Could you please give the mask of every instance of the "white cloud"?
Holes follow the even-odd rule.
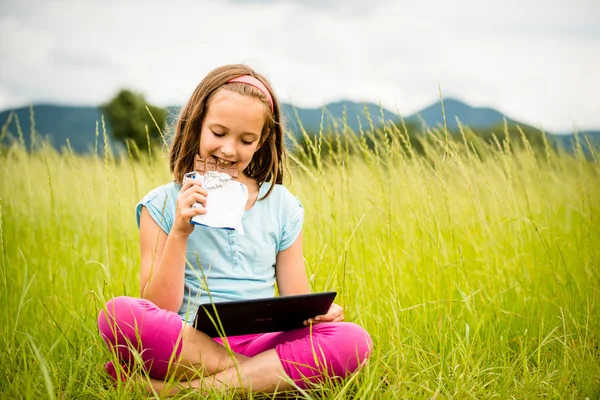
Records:
[[[559,131],[570,130],[574,122],[585,128],[600,128],[600,104],[597,98],[600,80],[600,28],[595,19],[600,13],[600,5],[591,0],[572,1],[568,6],[564,1],[552,0],[541,4],[531,0],[496,2],[461,0],[454,2],[431,1],[404,3],[383,0],[370,10],[364,7],[365,2],[333,1],[326,6],[291,0],[283,2],[269,1],[194,2],[181,0],[169,2],[139,1],[11,0],[0,4],[0,34],[4,39],[0,45],[0,108],[42,101],[76,104],[98,104],[106,101],[122,86],[145,92],[149,100],[162,105],[183,103],[203,76],[212,68],[231,61],[248,63],[269,77],[282,100],[313,107],[343,98],[379,102],[406,115],[436,100],[439,83],[445,96],[456,96],[472,104],[494,106],[514,118]]]

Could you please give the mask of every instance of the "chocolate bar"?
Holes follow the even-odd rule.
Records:
[[[211,156],[206,158],[202,158],[198,155],[196,155],[194,161],[194,170],[202,174],[209,171],[214,171],[226,173],[231,176],[232,179],[238,179],[238,174],[237,163],[233,165],[224,163],[220,161]]]

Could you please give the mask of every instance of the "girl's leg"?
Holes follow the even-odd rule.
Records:
[[[203,333],[184,323],[176,313],[160,309],[148,300],[126,297],[117,297],[107,303],[106,308],[101,311],[98,320],[100,333],[111,350],[115,350],[124,364],[131,364],[135,361],[133,350],[138,352],[150,377],[164,379],[172,374],[179,376],[199,376],[212,375],[245,361],[249,358],[236,353],[230,354],[227,349]]]
[[[182,334],[182,340],[183,344],[178,365],[176,376],[189,378],[198,377],[200,371],[200,376],[208,376],[236,366],[249,360],[249,357],[235,352],[233,347],[230,351],[223,345],[217,342],[212,338],[190,325],[183,323]]]
[[[263,391],[284,390],[289,387],[286,380],[286,375],[302,388],[306,381],[317,382],[328,376],[332,378],[345,377],[357,369],[370,354],[372,344],[369,336],[360,326],[349,323],[325,323],[292,331],[259,335],[239,347],[244,354],[230,353],[222,346],[206,335],[181,322],[177,314],[159,309],[148,300],[120,297],[109,302],[99,317],[99,330],[111,349],[115,349],[125,364],[133,361],[132,348],[139,352],[145,367],[151,377],[162,380],[174,373],[178,376],[213,376],[190,382],[192,386],[206,385],[219,390],[223,385],[243,391]],[[200,370],[189,374],[190,369]]]
[[[275,349],[286,375],[294,381],[299,387],[306,387],[308,382],[316,383],[322,381],[326,378],[334,379],[342,379],[354,372],[365,362],[372,350],[372,342],[368,333],[359,325],[352,323],[341,322],[339,323],[321,323],[305,328],[286,332],[270,333],[262,335],[253,340],[245,350],[244,355],[251,357],[268,349]]]
[[[212,390],[233,390],[238,393],[255,392],[282,392],[293,388],[290,380],[302,388],[325,379],[342,379],[354,372],[365,362],[372,349],[372,342],[367,332],[358,325],[351,323],[321,323],[308,328],[299,329],[287,332],[269,333],[257,336],[244,346],[243,353],[251,358],[239,365],[222,371],[212,376],[181,383],[177,388],[162,381],[152,381],[152,386],[156,392],[164,394],[165,389],[175,393],[183,388],[192,388],[204,392]]]
[[[150,379],[149,386],[147,380],[140,380],[147,390],[155,392],[162,396],[175,394],[184,389],[191,389],[206,396],[212,391],[221,392],[227,392],[246,393],[250,392],[277,393],[288,391],[294,387],[290,384],[276,351],[272,349],[259,354],[239,365],[220,372],[214,375],[198,379],[173,383],[155,379]]]

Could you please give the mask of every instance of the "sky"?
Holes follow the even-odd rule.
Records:
[[[395,1],[391,0],[225,0],[221,1],[183,0],[0,0],[0,110],[32,104],[98,105],[109,101],[122,87],[143,93],[149,102],[160,106],[184,104],[200,80],[213,68],[227,63],[246,63],[269,78],[280,100],[301,107],[321,107],[332,101],[344,100],[376,102],[393,112],[409,115],[439,100],[439,96],[457,98],[473,106],[493,107],[510,117],[550,131],[567,132],[575,129],[600,129],[600,1],[596,0],[454,0]]]

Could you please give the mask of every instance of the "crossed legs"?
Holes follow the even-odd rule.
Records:
[[[147,300],[124,297],[117,297],[107,303],[106,310],[101,311],[98,319],[99,329],[103,338],[111,350],[116,351],[126,369],[136,362],[136,357],[140,358],[151,379],[149,380],[154,390],[161,392],[166,388],[172,393],[182,387],[197,388],[205,391],[210,390],[260,391],[269,392],[286,390],[292,386],[287,382],[285,371],[275,350],[268,350],[251,358],[233,351],[182,321],[177,314],[160,309]],[[168,380],[172,377],[182,381],[179,388],[169,388]],[[108,365],[109,372],[116,371],[115,365]]]
[[[294,331],[252,335],[245,343],[233,342],[241,337],[231,338],[232,347],[218,343],[207,335],[182,322],[177,314],[160,309],[147,300],[124,297],[118,297],[108,302],[105,310],[101,311],[98,320],[100,333],[111,350],[117,353],[118,357],[125,366],[134,364],[137,357],[150,377],[151,389],[161,393],[165,390],[171,393],[185,387],[206,391],[215,390],[233,390],[237,392],[282,392],[293,388],[292,380],[296,385],[305,386],[307,377],[311,382],[321,381],[324,375],[334,378],[343,378],[360,367],[371,352],[372,343],[368,334],[358,325],[347,323],[319,324],[315,326]],[[168,382],[171,377],[181,381],[177,388],[173,388]]]

